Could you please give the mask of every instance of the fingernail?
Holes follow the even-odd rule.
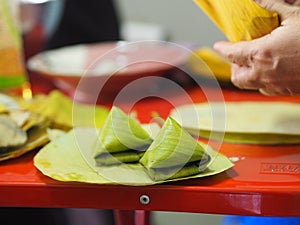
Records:
[[[263,2],[261,0],[253,0],[259,5]]]
[[[222,44],[222,42],[216,42],[215,44],[214,42],[213,48],[215,49],[219,49]]]
[[[285,0],[285,2],[291,4],[295,3],[296,0]]]
[[[213,47],[216,51],[217,50],[223,49],[223,48],[226,44],[226,42],[216,42],[217,43],[214,43]]]

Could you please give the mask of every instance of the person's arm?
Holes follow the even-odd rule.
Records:
[[[232,62],[232,82],[238,87],[244,89],[257,89],[262,93],[266,95],[293,95],[300,94],[300,13],[299,0],[285,0],[290,3],[287,3],[282,0],[256,0],[256,2],[269,11],[275,11],[279,14],[281,25],[270,34],[254,40],[235,43],[225,42],[217,42],[214,46],[215,50]]]

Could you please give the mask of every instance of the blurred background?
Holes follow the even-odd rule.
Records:
[[[222,33],[214,24],[198,7],[192,0],[187,1],[179,0],[154,0],[150,1],[146,0],[116,0],[114,1],[120,20],[120,34],[123,40],[133,41],[149,39],[162,40],[179,43],[190,43],[199,46],[211,46],[217,41],[226,39]],[[26,58],[30,57],[43,49],[46,40],[54,31],[61,15],[64,0],[21,0],[22,27],[24,36]],[[215,225],[220,224],[222,215],[214,215],[194,213],[158,212],[153,212],[152,225],[159,225],[169,224],[178,225],[185,224],[194,225],[198,224]]]
[[[221,32],[199,8],[192,0],[185,1],[181,0],[174,0],[170,1],[164,0],[154,0],[150,1],[144,0],[117,0],[116,2],[119,8],[123,24],[126,29],[126,24],[142,23],[155,26],[160,28],[164,32],[165,36],[164,37],[171,41],[178,42],[190,42],[197,43],[201,45],[211,45],[218,40],[224,40],[225,38]],[[127,31],[125,29],[125,36]]]
[[[144,0],[114,0],[115,5],[117,10],[120,22],[120,32],[122,39],[132,41],[148,39],[163,40],[180,43],[192,43],[201,46],[212,46],[214,42],[226,39],[222,32],[214,24],[198,7],[192,0],[186,1],[178,0],[166,1],[154,0],[150,1]],[[31,56],[33,51],[38,51],[39,47],[38,44],[42,45],[41,41],[39,40],[41,33],[47,38],[52,34],[60,18],[63,5],[65,0],[21,0],[22,4],[22,16],[23,32],[29,36],[26,41],[36,44],[35,49],[28,53]]]

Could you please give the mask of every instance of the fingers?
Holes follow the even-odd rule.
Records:
[[[266,84],[261,82],[260,75],[253,73],[252,69],[250,68],[245,67],[241,67],[233,63],[232,68],[232,73],[231,80],[233,84],[237,87],[241,89],[253,90],[257,90],[262,94],[267,96],[271,96],[284,95],[290,96],[294,95],[299,94],[300,90],[297,90],[297,88],[294,88],[290,85],[286,86],[280,83],[276,85]]]
[[[234,85],[240,89],[257,90],[264,95],[271,96],[281,95],[292,96],[298,94],[300,94],[300,88],[297,84],[297,82],[289,83],[285,82],[274,82],[272,85],[272,82],[262,82],[263,78],[264,74],[257,72],[252,68],[246,67],[242,67],[235,64],[232,64],[232,71],[231,80]]]
[[[237,64],[241,66],[248,66],[249,64],[248,60],[249,56],[249,54],[245,51],[242,50],[244,49],[243,44],[240,43],[242,42],[235,43],[225,42],[218,42],[214,44],[214,49],[219,53],[229,60],[231,62]]]
[[[292,82],[283,80],[279,82],[274,74],[272,69],[270,70],[266,69],[271,65],[265,64],[260,64],[254,62],[253,65],[248,65],[249,60],[243,60],[247,63],[242,64],[242,63],[238,64],[234,63],[231,66],[231,80],[233,84],[237,87],[241,89],[255,90],[259,90],[262,94],[270,96],[279,95],[286,95],[290,96],[300,93],[300,87],[297,82]],[[231,53],[226,53],[226,51],[230,51],[230,48],[232,48],[233,44],[226,42],[219,42],[216,46],[220,53],[226,55]]]
[[[249,42],[240,42],[236,43],[224,42],[216,42],[214,45],[214,49],[219,53],[229,60],[231,62],[240,66],[249,66],[252,64],[254,51],[253,51],[251,46],[254,46]]]
[[[283,95],[292,96],[298,93],[292,91],[291,89],[284,87],[277,88],[265,87],[267,88],[262,88],[258,89],[261,94],[268,96],[272,96]]]
[[[289,16],[291,12],[293,12],[295,8],[294,7],[292,4],[296,3],[299,4],[299,1],[297,0],[256,0],[254,1],[262,7],[268,10],[273,12],[277,12],[282,20],[284,20]]]
[[[257,72],[253,68],[255,57],[257,54],[256,48],[260,46],[256,39],[252,41],[246,42],[231,43],[229,42],[218,42],[214,44],[214,49],[230,61],[232,62],[231,71],[231,80],[234,85],[242,89],[257,89],[265,87],[261,83]]]
[[[236,64],[232,64],[232,71],[231,80],[233,84],[237,87],[241,89],[245,89],[256,90],[262,88],[264,88],[264,85],[260,82],[259,81],[259,76],[258,76],[254,73],[253,72],[252,68],[243,66],[240,66]]]

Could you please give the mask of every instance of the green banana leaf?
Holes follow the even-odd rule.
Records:
[[[205,170],[200,168],[204,166],[202,165],[208,165],[209,159],[211,157],[208,157],[208,161],[202,161],[201,166],[200,163],[195,162],[189,163],[183,166],[178,166],[162,168],[148,168],[148,172],[152,179],[156,181],[179,178],[186,177],[198,174],[204,171]]]
[[[123,162],[135,162],[139,161],[139,151],[144,151],[151,143],[153,141],[148,132],[142,128],[140,124],[136,121],[128,116],[121,110],[117,107],[113,106],[99,134],[99,137],[96,141],[94,148],[95,149],[94,154],[95,159],[98,165],[104,165],[115,164]],[[119,154],[122,152],[127,152],[123,154]]]
[[[42,115],[50,119],[55,123],[57,127],[62,127],[67,129],[78,126],[93,126],[98,128],[102,127],[105,120],[109,112],[108,108],[101,106],[95,106],[73,102],[70,98],[66,96],[58,90],[54,90],[48,95],[38,95],[34,96],[33,100],[29,101],[25,101],[21,99],[18,99],[19,103],[21,107],[28,110]]]
[[[128,164],[119,164],[111,166],[96,166],[93,154],[94,153],[93,144],[98,137],[99,130],[94,128],[78,127],[73,129],[66,134],[45,146],[38,152],[34,158],[34,165],[45,175],[57,180],[68,182],[73,181],[98,184],[111,184],[134,185],[150,185],[173,181],[195,178],[210,176],[220,173],[232,167],[233,165],[231,161],[225,156],[212,150],[211,148],[207,148],[207,153],[212,159],[206,170],[203,171],[195,175],[178,178],[157,181],[150,177],[145,167],[138,163]]]
[[[161,179],[165,180],[171,177],[177,178],[178,177],[183,176],[183,177],[199,173],[207,166],[210,161],[210,157],[206,153],[206,147],[198,142],[187,132],[173,119],[170,116],[165,122],[162,128],[155,138],[153,142],[147,150],[144,155],[140,160],[140,163],[145,166],[150,173],[154,180]],[[187,168],[184,169],[185,164]],[[192,164],[191,162],[197,162]]]
[[[96,164],[100,166],[102,165],[104,166],[115,165],[113,164],[129,163],[138,162],[143,154],[145,153],[143,152],[142,152],[131,150],[126,151],[118,152],[110,154],[111,153],[103,154],[102,154],[95,158]]]

